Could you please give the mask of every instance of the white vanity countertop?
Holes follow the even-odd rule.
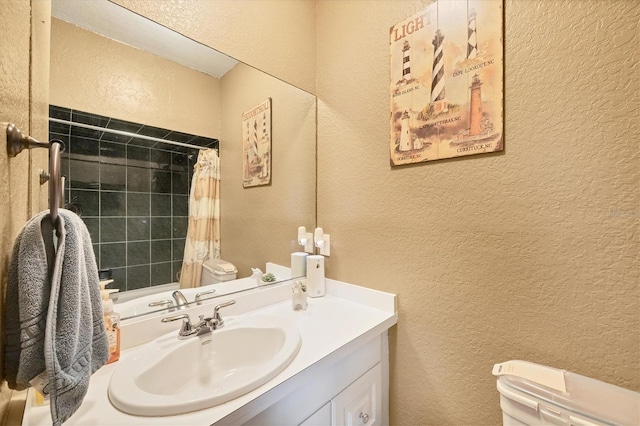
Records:
[[[319,298],[309,298],[307,310],[293,311],[289,297],[279,302],[250,311],[256,314],[276,316],[292,322],[298,327],[302,338],[301,348],[291,363],[276,377],[251,392],[225,403],[207,409],[179,415],[160,417],[145,417],[129,415],[114,408],[108,400],[107,391],[112,372],[118,367],[118,362],[103,367],[92,376],[89,389],[81,407],[64,425],[210,425],[262,396],[267,392],[326,357],[348,349],[351,344],[365,343],[397,323],[394,295],[327,279],[327,296]],[[30,407],[28,402],[22,425],[51,425],[49,406]],[[131,355],[142,346],[138,346],[122,351],[121,360]],[[279,294],[290,294],[287,286],[287,293],[280,290]],[[244,303],[239,297],[236,306]],[[267,400],[255,405],[269,404]],[[232,320],[234,315],[229,315],[225,319]],[[178,327],[174,326],[176,337]]]

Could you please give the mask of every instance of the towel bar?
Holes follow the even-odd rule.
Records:
[[[7,154],[11,157],[15,157],[25,149],[38,148],[49,148],[49,170],[50,174],[49,183],[49,204],[51,220],[55,224],[58,218],[58,210],[64,197],[63,196],[64,186],[61,186],[60,165],[60,155],[65,149],[64,143],[60,140],[52,140],[49,142],[41,142],[27,135],[23,135],[21,131],[12,123],[8,123],[6,128],[7,144]]]

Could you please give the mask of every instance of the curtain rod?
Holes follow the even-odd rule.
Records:
[[[78,127],[120,135],[135,138],[159,142],[189,148],[201,150],[204,149],[216,149],[214,148],[206,147],[180,142],[169,140],[123,131],[95,126],[87,124],[54,118],[49,118],[49,121],[62,124],[66,124]]]

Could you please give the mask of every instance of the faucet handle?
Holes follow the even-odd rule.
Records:
[[[224,326],[224,321],[220,315],[219,312],[220,309],[226,307],[230,306],[236,303],[235,299],[229,301],[225,302],[215,306],[212,318],[212,327],[214,330],[220,328]]]
[[[216,291],[216,289],[211,289],[213,290],[210,290],[202,292],[196,294],[195,298],[195,302],[199,305],[201,304],[201,297],[206,295],[215,293]]]
[[[189,336],[195,332],[191,323],[190,318],[188,314],[182,314],[174,316],[164,318],[160,321],[164,323],[176,321],[182,319],[183,321],[180,329],[178,333],[179,337],[185,337]]]
[[[173,311],[174,305],[173,301],[168,299],[164,299],[166,300],[155,301],[148,304],[148,307],[154,307],[165,306],[169,309],[169,313]]]

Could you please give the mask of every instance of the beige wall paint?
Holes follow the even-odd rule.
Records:
[[[221,119],[222,134],[221,139],[221,257],[236,264],[239,270],[239,276],[251,276],[251,267],[263,268],[266,261],[289,266],[291,252],[301,249],[296,243],[297,226],[304,225],[311,229],[315,224],[315,97],[301,90],[245,64],[240,63],[221,79],[221,96],[223,104]],[[242,146],[244,134],[242,130],[242,113],[270,97],[272,101],[272,177],[271,185],[243,188]]]
[[[163,128],[209,137],[218,138],[220,134],[220,83],[218,79],[149,53],[99,35],[57,19],[53,19],[51,42],[51,104]]]
[[[164,2],[129,0],[114,0],[114,2],[162,24],[200,42],[273,75],[312,93],[315,91],[315,1],[282,0],[257,1],[253,0],[188,0],[177,2]]]
[[[50,20],[50,3],[46,1],[28,2],[20,0],[3,1],[0,17],[0,37],[7,48],[0,49],[0,63],[2,67],[0,78],[0,123],[12,122],[26,133],[40,140],[47,140],[49,36]],[[0,205],[0,294],[4,295],[9,258],[14,240],[24,223],[34,214],[46,207],[46,186],[40,187],[38,180],[38,169],[47,167],[47,150],[38,150],[23,152],[14,158],[8,158],[6,150],[5,124],[0,126],[0,198],[4,201]],[[20,402],[9,402],[12,394],[3,380],[0,390],[0,423],[15,424],[21,414]],[[3,306],[0,306],[0,325],[1,327]]]
[[[327,276],[399,294],[399,324],[391,334],[391,423],[395,425],[443,425],[500,424],[499,398],[491,372],[493,363],[520,358],[561,368],[640,391],[639,227],[640,201],[638,126],[639,82],[638,65],[638,2],[623,0],[578,1],[506,0],[506,149],[503,154],[485,155],[390,169],[388,148],[389,110],[388,28],[430,3],[426,1],[318,1],[317,93],[319,98],[318,159],[318,222],[332,237],[332,255],[327,264]]]

